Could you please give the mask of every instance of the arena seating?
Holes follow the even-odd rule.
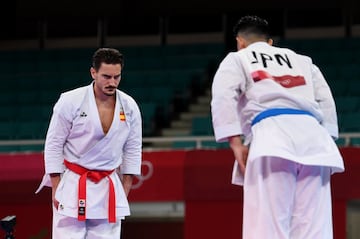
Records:
[[[283,40],[279,41],[279,45],[289,47],[296,50],[301,53],[311,56],[313,59],[314,63],[318,65],[328,82],[334,96],[337,109],[340,132],[360,132],[360,122],[359,118],[360,106],[359,102],[360,100],[360,38],[332,38],[330,39],[305,39]],[[355,143],[359,140],[353,139],[351,143]],[[342,144],[341,139],[338,144]]]
[[[86,48],[80,49],[59,49],[4,51],[0,52],[0,70],[3,82],[0,92],[0,110],[3,112],[0,117],[0,140],[23,139],[44,139],[53,106],[61,92],[91,83],[89,71],[91,64],[90,60],[94,49]],[[218,63],[225,53],[223,44],[188,44],[184,45],[119,47],[125,56],[125,65],[119,89],[133,96],[139,104],[143,116],[144,136],[156,136],[159,128],[168,125],[173,115],[186,108],[192,98],[204,91],[212,77],[207,70],[211,64]],[[342,38],[340,39],[287,40],[282,39],[274,43],[286,47],[290,47],[299,52],[313,57],[314,62],[320,67],[332,90],[337,106],[340,132],[360,132],[359,115],[360,109],[360,39],[354,38]],[[210,116],[203,118],[195,118],[190,131],[190,135],[213,135]],[[355,138],[352,143],[358,144]],[[180,142],[173,146],[180,146]]]
[[[0,119],[0,140],[23,139],[44,139],[53,105],[63,91],[68,90],[91,83],[89,71],[91,64],[91,57],[95,49],[85,48],[78,49],[55,49],[4,51],[0,52],[0,70],[3,82],[0,92],[0,109],[2,113]],[[177,106],[185,106],[203,87],[204,76],[208,65],[223,54],[223,44],[196,44],[189,45],[150,46],[134,47],[118,47],[124,54],[125,64],[121,82],[119,88],[132,96],[138,103],[143,116],[144,136],[152,136],[156,134],[156,129],[169,122],[173,114],[178,110]],[[6,150],[17,147],[0,147]]]

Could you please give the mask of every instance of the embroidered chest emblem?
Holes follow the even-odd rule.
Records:
[[[119,116],[121,121],[126,121],[125,113],[122,111],[120,112],[120,116]]]

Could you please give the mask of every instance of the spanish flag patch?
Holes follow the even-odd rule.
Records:
[[[125,115],[123,111],[121,111],[120,114],[120,119],[121,121],[125,121],[126,119]]]

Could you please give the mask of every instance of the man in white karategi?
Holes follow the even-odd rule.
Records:
[[[256,16],[246,16],[241,18],[234,28],[238,51],[230,53],[223,59],[213,79],[211,108],[215,137],[218,142],[228,141],[235,157],[232,184],[243,185],[244,192],[243,229],[243,239],[333,239],[332,222],[332,209],[330,180],[331,174],[344,171],[343,160],[334,141],[338,136],[338,129],[335,103],[328,85],[318,67],[313,64],[311,58],[297,54],[292,50],[273,46],[269,34],[267,21]]]
[[[62,93],[54,107],[46,138],[44,155],[45,167],[45,175],[38,191],[45,185],[52,187],[53,214],[53,222],[52,239],[59,239],[116,239],[120,238],[121,228],[121,219],[130,214],[127,196],[131,188],[133,175],[139,175],[141,170],[142,144],[142,124],[140,111],[137,104],[132,97],[117,89],[121,78],[121,74],[124,63],[122,54],[118,50],[110,48],[101,48],[94,52],[92,66],[90,70],[93,81],[90,85]]]

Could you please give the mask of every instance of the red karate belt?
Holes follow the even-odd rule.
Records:
[[[113,182],[109,176],[115,170],[106,171],[94,170],[90,170],[81,166],[77,164],[72,163],[64,159],[65,166],[70,170],[80,175],[78,187],[78,221],[86,221],[86,182],[87,178],[96,183],[97,183],[101,180],[106,177],[109,179],[109,201],[108,205],[109,223],[116,223],[116,214],[115,193],[114,186]]]

